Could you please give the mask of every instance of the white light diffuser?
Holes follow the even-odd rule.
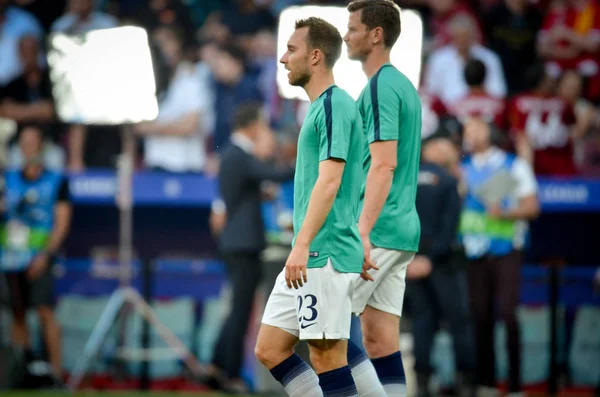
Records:
[[[136,27],[121,27],[94,31],[81,36],[71,36],[63,34],[52,34],[49,41],[48,61],[58,116],[63,121],[70,123],[118,125],[153,120],[158,116],[158,108],[154,75],[147,33],[144,29]]]
[[[412,10],[402,10],[401,14],[402,32],[398,41],[392,49],[391,56],[391,62],[410,79],[413,84],[418,88],[421,70],[421,62],[423,39],[423,23],[420,15]],[[343,37],[346,33],[349,13],[345,7],[303,6],[293,6],[285,9],[280,15],[278,31],[278,59],[280,59],[287,50],[287,42],[294,30],[295,20],[313,16],[322,18],[331,23],[338,29]],[[334,68],[334,74],[337,85],[345,90],[356,99],[366,84],[367,79],[362,70],[360,62],[348,60],[346,45],[344,43],[341,57]],[[279,63],[277,71],[277,81],[280,93],[284,98],[309,100],[302,88],[290,86],[284,66]]]

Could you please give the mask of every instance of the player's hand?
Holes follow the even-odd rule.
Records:
[[[371,245],[370,238],[368,234],[361,234],[361,238],[363,246],[364,252],[363,265],[363,269],[361,273],[361,278],[367,281],[374,281],[374,278],[367,272],[371,269],[379,270],[375,262],[371,260]]]
[[[307,281],[307,265],[309,254],[309,247],[306,247],[295,245],[287,259],[285,266],[285,278],[288,287],[298,289],[304,285]]]
[[[421,279],[429,276],[432,270],[432,264],[430,260],[425,256],[421,255],[417,255],[409,265],[407,269],[407,279]]]
[[[40,277],[46,270],[48,266],[49,258],[48,254],[44,253],[39,253],[33,260],[27,271],[27,276],[30,280],[34,280]]]

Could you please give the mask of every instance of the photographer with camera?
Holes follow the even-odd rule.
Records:
[[[28,309],[35,309],[39,317],[53,377],[58,380],[62,377],[60,329],[54,315],[53,303],[54,297],[54,281],[52,271],[56,256],[69,231],[72,211],[67,180],[60,174],[45,169],[42,162],[43,129],[37,125],[24,125],[20,131],[19,145],[24,157],[24,164],[21,168],[8,171],[5,176],[6,206],[6,224],[0,239],[0,271],[4,272],[8,288],[9,300],[13,316],[12,327],[13,346],[24,348],[27,364],[33,361],[25,315]]]

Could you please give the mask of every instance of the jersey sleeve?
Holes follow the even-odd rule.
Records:
[[[382,77],[381,71],[380,74],[371,79],[370,83],[371,97],[371,105],[373,117],[372,125],[369,125],[368,138],[369,145],[376,141],[399,140],[399,136],[400,114],[402,106],[400,95]]]
[[[346,161],[350,146],[350,138],[353,120],[352,116],[356,114],[356,109],[351,108],[342,101],[335,100],[330,92],[324,100],[323,104],[324,108],[317,122],[317,130],[319,138],[319,161],[322,161],[334,158]]]

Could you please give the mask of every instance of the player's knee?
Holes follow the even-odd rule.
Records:
[[[382,324],[366,324],[363,328],[363,344],[370,359],[384,357],[399,351],[399,327],[395,326],[395,324],[385,322]]]
[[[347,365],[347,342],[340,340],[315,340],[309,342],[310,359],[313,366],[318,374],[340,368]]]
[[[270,343],[263,341],[259,340],[255,346],[254,352],[257,359],[260,362],[269,370],[273,368],[278,365],[289,357],[293,354],[293,350],[289,349],[280,349]]]

